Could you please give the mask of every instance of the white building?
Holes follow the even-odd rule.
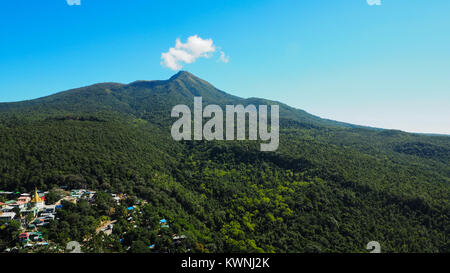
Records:
[[[0,220],[4,220],[9,221],[14,219],[16,215],[16,213],[14,212],[4,212],[6,213],[1,213],[0,216]]]
[[[14,209],[14,207],[7,205],[5,206],[3,206],[0,211],[1,212],[5,212],[3,213],[10,212]]]

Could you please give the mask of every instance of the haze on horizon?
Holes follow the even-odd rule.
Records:
[[[189,3],[182,1],[130,1],[83,0],[80,5],[68,5],[65,0],[51,1],[18,1],[8,0],[3,2],[0,14],[0,48],[0,102],[27,100],[49,95],[57,92],[101,82],[131,82],[137,80],[154,80],[167,79],[181,69],[189,71],[228,93],[242,97],[259,97],[279,101],[321,117],[360,125],[422,133],[450,134],[450,34],[450,2],[443,0],[423,1],[385,0],[379,5],[369,6],[366,0],[338,1],[245,1],[193,1]]]

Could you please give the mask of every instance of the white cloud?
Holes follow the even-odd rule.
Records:
[[[220,53],[220,60],[225,63],[228,63],[229,61],[229,56],[226,56],[224,52],[222,50]]]
[[[173,70],[180,70],[184,64],[189,64],[195,62],[199,58],[210,58],[216,51],[216,47],[214,44],[212,39],[203,39],[196,35],[188,37],[188,38],[186,43],[182,43],[180,39],[176,39],[176,43],[175,47],[170,48],[169,51],[161,54],[162,61],[161,64]],[[225,58],[228,60],[228,57]]]
[[[375,5],[380,6],[381,4],[381,0],[367,0],[368,5],[372,6]]]
[[[81,0],[66,0],[67,4],[71,6],[76,5],[81,5]]]

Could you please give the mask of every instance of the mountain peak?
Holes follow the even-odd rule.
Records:
[[[197,78],[196,76],[191,73],[190,72],[181,70],[170,78],[169,80],[184,79],[193,79]]]
[[[172,76],[168,81],[174,83],[180,84],[185,86],[189,86],[191,89],[206,88],[216,89],[213,85],[206,81],[202,79],[187,71],[179,71],[179,72]]]

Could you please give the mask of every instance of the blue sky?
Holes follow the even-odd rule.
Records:
[[[174,47],[177,38],[185,44],[188,37],[195,35],[204,39],[212,39],[216,52],[209,58],[199,58],[182,68],[208,81],[224,91],[243,97],[262,97],[280,101],[323,117],[352,123],[415,132],[450,133],[450,0],[381,0],[381,6],[371,6],[364,0],[318,0],[291,1],[279,0],[237,1],[229,0],[217,1],[81,0],[81,6],[69,6],[65,0],[40,1],[4,0],[0,12],[0,102],[32,99],[61,91],[100,82],[119,82],[126,83],[138,80],[166,79],[177,72],[161,65],[161,54]],[[230,58],[228,63],[220,62],[220,50]]]

